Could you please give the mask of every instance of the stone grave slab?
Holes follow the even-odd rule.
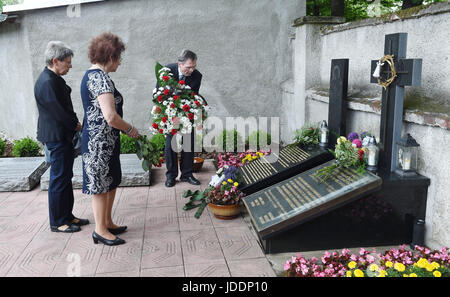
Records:
[[[146,186],[150,185],[151,176],[151,172],[145,172],[142,168],[142,161],[134,154],[121,154],[120,157],[122,173],[122,181],[120,187]],[[83,180],[82,171],[82,162],[81,157],[77,157],[74,162],[72,183],[74,189],[81,189]],[[41,189],[46,191],[48,190],[50,174],[50,168],[41,176]]]
[[[243,181],[241,184],[240,190],[247,195],[251,194],[271,185],[275,184],[295,175],[306,170],[333,159],[333,156],[327,150],[323,149],[318,146],[308,150],[304,149],[300,146],[288,146],[280,151],[278,155],[276,155],[277,161],[273,163],[269,162],[266,157],[254,160],[243,166],[239,170],[242,176]]]
[[[243,198],[244,204],[266,253],[309,250],[320,247],[331,248],[334,244],[329,235],[335,231],[333,221],[324,221],[325,227],[325,233],[316,225],[311,225],[305,230],[298,231],[298,227],[358,199],[378,191],[381,187],[382,182],[381,178],[367,171],[363,174],[359,174],[354,168],[339,169],[334,176],[324,183],[319,183],[314,174],[318,169],[331,165],[335,161],[331,161],[297,175]],[[353,244],[349,242],[343,244]],[[315,246],[318,241],[319,245]]]
[[[9,192],[30,191],[38,184],[42,175],[47,170],[48,166],[44,157],[26,157],[22,158],[0,158],[0,192]]]

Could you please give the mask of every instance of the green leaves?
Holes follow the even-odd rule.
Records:
[[[153,165],[160,167],[163,161],[162,157],[163,153],[163,149],[162,149],[153,143],[148,139],[146,135],[141,135],[136,141],[136,154],[139,159],[142,160],[142,167],[144,171],[149,171]]]
[[[155,76],[159,84],[160,80],[159,78],[160,74],[159,71],[164,67],[159,63],[157,62],[155,66]]]
[[[207,200],[206,191],[204,192],[197,190],[193,192],[190,190],[186,190],[183,195],[183,198],[189,198],[189,202],[187,202],[183,208],[185,211],[193,209],[198,207],[199,208],[195,214],[194,216],[197,220],[200,217],[204,210],[204,209],[208,203]]]
[[[318,124],[314,125],[305,124],[301,129],[295,131],[294,142],[292,145],[301,145],[305,146],[312,145],[318,145],[319,143],[319,131]]]

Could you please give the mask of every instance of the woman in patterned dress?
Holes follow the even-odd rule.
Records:
[[[89,59],[93,65],[84,75],[81,85],[81,95],[85,112],[82,139],[83,190],[83,194],[93,195],[92,203],[96,227],[92,235],[94,243],[102,242],[107,245],[118,245],[126,242],[115,236],[125,231],[128,226],[118,226],[113,223],[111,214],[117,188],[121,182],[120,149],[120,132],[125,133],[135,139],[139,137],[139,133],[135,127],[123,120],[123,98],[108,74],[116,71],[121,63],[121,54],[125,49],[125,45],[118,36],[110,33],[103,33],[92,40],[89,46]]]

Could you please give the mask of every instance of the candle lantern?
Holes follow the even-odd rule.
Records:
[[[401,140],[397,142],[397,147],[398,157],[397,168],[395,172],[399,175],[404,177],[413,176],[417,175],[418,155],[418,149],[419,145],[413,137],[408,133],[406,137],[402,138]]]
[[[325,148],[328,146],[329,128],[328,130],[327,122],[324,120],[323,120],[320,127],[319,138],[320,136],[320,141],[319,143],[320,147]]]
[[[367,170],[371,171],[372,172],[376,172],[377,170],[379,154],[379,149],[376,142],[376,138],[372,135],[369,139],[369,142],[366,148],[366,152]]]

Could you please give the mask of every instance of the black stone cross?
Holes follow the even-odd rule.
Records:
[[[403,114],[404,92],[404,86],[421,86],[422,59],[406,59],[407,39],[407,33],[396,33],[385,36],[385,44],[384,55],[393,55],[395,68],[397,73],[397,77],[386,90],[383,87],[382,96],[382,105],[380,131],[380,144],[379,169],[391,172],[395,171],[398,158],[396,151],[396,144],[401,138]],[[392,76],[389,64],[386,61],[381,68],[380,75],[381,80],[385,81]],[[378,60],[372,60],[371,65],[371,83],[378,83],[378,79],[372,76],[377,64]]]
[[[329,94],[329,101],[328,124],[330,131],[328,142],[330,149],[334,150],[338,137],[342,135],[346,135],[346,123],[347,115],[346,117],[347,105],[346,105],[348,86],[348,79],[349,59],[333,59],[331,63],[330,85]]]

